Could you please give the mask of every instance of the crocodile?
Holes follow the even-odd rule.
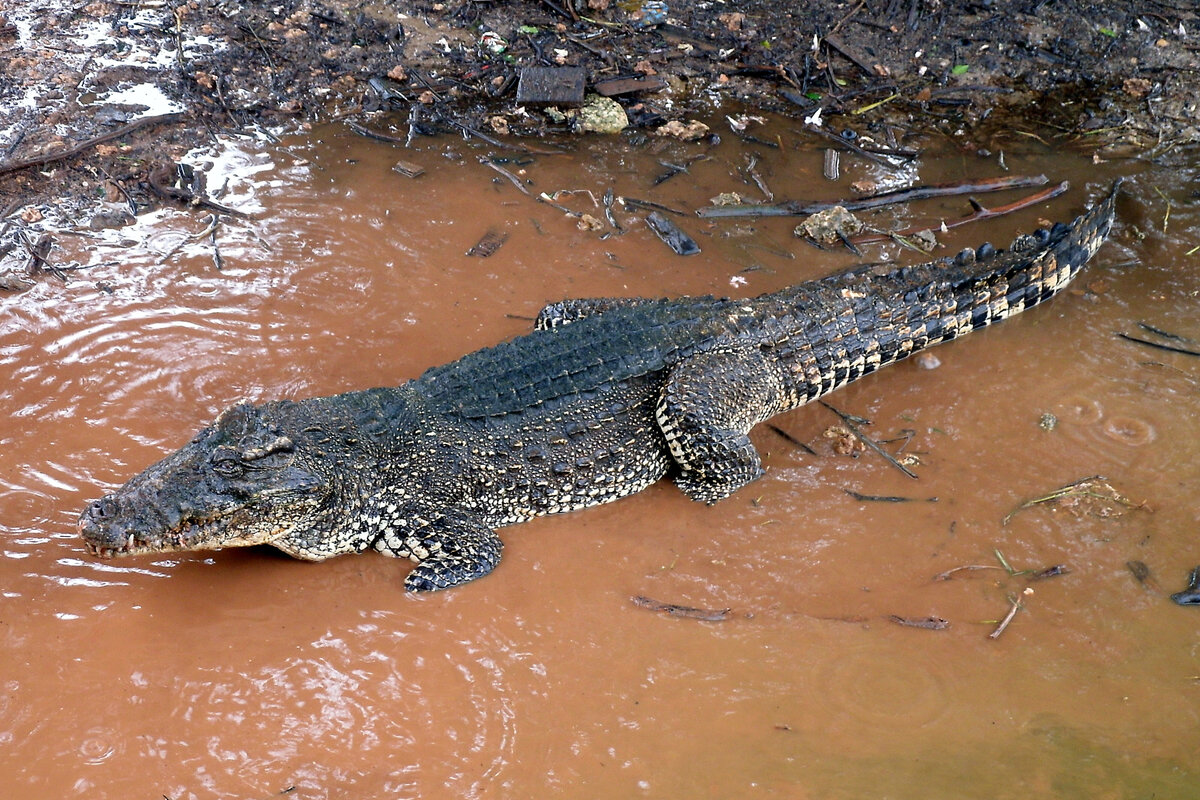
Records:
[[[667,476],[691,499],[714,504],[763,474],[761,459],[748,435],[754,426],[924,349],[1012,316],[1057,294],[1095,253],[1113,225],[1118,185],[1075,221],[1019,236],[1006,251],[987,244],[917,266],[866,265],[750,299],[704,297],[572,299],[545,306],[531,332],[435,368],[397,387],[373,388],[311,399],[234,404],[184,446],[83,510],[77,527],[89,552],[98,557],[269,544],[298,559],[315,561],[370,549],[416,562],[403,581],[408,591],[447,589],[486,575],[498,565],[503,544],[495,529],[544,515],[581,509],[634,494]]]

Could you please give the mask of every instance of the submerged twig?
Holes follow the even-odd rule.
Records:
[[[632,602],[637,606],[672,616],[709,621],[725,621],[731,612],[731,608],[719,609],[704,609],[660,602],[641,595],[630,598]]]
[[[851,489],[843,489],[844,493],[861,502],[878,502],[895,503],[918,502],[938,502],[938,497],[922,498],[918,498],[902,496],[871,495],[863,494]]]
[[[532,196],[530,190],[525,186],[520,178],[510,171],[501,166],[489,157],[480,157],[479,162],[494,170],[506,178],[520,191],[526,195]]]
[[[1118,337],[1127,341],[1141,344],[1161,350],[1194,356],[1200,356],[1200,351],[1160,343],[1126,334],[1121,332],[1116,332]]]
[[[793,436],[781,428],[773,424],[768,423],[767,427],[781,437],[790,443],[806,452],[807,454],[815,456],[817,455],[816,451],[806,444]]]

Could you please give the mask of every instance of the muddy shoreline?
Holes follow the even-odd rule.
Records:
[[[570,105],[540,102],[578,81],[612,95],[605,101],[633,138],[728,107],[777,112],[842,136],[899,145],[946,137],[968,151],[986,150],[998,130],[1092,151],[1097,159],[1162,153],[1200,140],[1197,113],[1200,82],[1200,14],[1183,3],[993,2],[887,1],[718,4],[674,1],[661,18],[653,4],[634,2],[405,2],[386,4],[298,0],[233,8],[214,0],[196,0],[176,6],[151,0],[135,4],[96,3],[37,10],[10,9],[0,21],[0,50],[9,80],[0,89],[0,214],[8,230],[116,227],[150,207],[188,200],[188,187],[164,184],[161,170],[222,132],[242,135],[299,128],[316,121],[341,120],[402,140],[451,132],[516,149],[590,127]],[[549,85],[526,87],[521,80],[530,67],[542,67]]]

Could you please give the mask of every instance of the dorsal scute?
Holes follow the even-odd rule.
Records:
[[[559,397],[577,394],[661,370],[673,363],[682,351],[695,349],[731,330],[726,314],[720,313],[725,306],[736,307],[735,303],[710,297],[683,297],[614,308],[560,327],[536,331],[466,355],[457,361],[425,371],[414,386],[432,411],[480,418],[517,412]]]

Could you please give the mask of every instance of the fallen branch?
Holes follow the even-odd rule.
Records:
[[[1048,181],[1045,175],[1030,176],[1007,176],[971,182],[913,186],[906,189],[893,190],[861,198],[825,202],[805,203],[798,201],[788,201],[776,204],[741,204],[705,207],[696,211],[699,216],[709,218],[724,217],[806,216],[840,206],[851,212],[883,207],[889,205],[939,197],[991,192],[1045,185]]]
[[[143,118],[105,134],[91,138],[65,150],[0,166],[0,176],[31,167],[47,165],[56,161],[72,158],[98,145],[124,136],[146,127],[179,121],[185,115],[179,112]]]
[[[970,201],[974,209],[971,215],[949,222],[942,221],[937,225],[915,226],[901,231],[868,234],[853,238],[854,243],[863,244],[910,236],[923,231],[937,229],[949,230],[970,223],[990,219],[1012,213],[1046,201],[1065,193],[1069,187],[1069,182],[1064,181],[1054,186],[1047,188],[1027,197],[999,207],[989,209],[973,199]]]

